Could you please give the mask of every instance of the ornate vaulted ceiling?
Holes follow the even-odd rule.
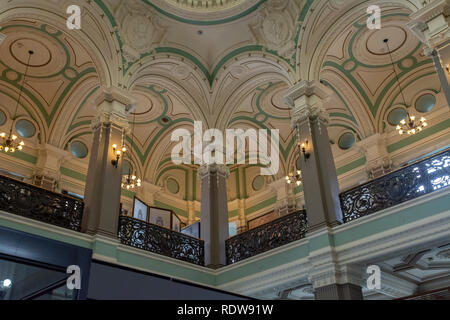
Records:
[[[281,168],[277,179],[295,164],[294,138],[289,121],[289,111],[283,101],[283,93],[301,79],[321,80],[334,94],[327,106],[331,120],[330,139],[337,157],[356,142],[377,133],[390,133],[395,129],[388,119],[392,111],[401,107],[413,110],[418,99],[426,93],[435,97],[437,106],[442,100],[439,82],[431,60],[422,54],[422,46],[406,27],[409,13],[420,1],[381,1],[383,30],[377,31],[365,28],[367,1],[319,0],[231,0],[227,1],[139,0],[46,1],[37,5],[35,0],[1,1],[0,18],[0,31],[7,36],[0,48],[0,108],[12,116],[19,91],[19,83],[24,71],[25,54],[30,48],[36,51],[25,87],[25,96],[18,115],[33,121],[39,132],[31,139],[35,145],[49,143],[61,148],[68,148],[73,141],[80,141],[89,147],[91,136],[90,124],[96,113],[94,102],[102,86],[116,86],[132,92],[136,99],[136,112],[128,119],[135,123],[135,136],[127,142],[133,145],[132,162],[141,177],[155,184],[164,183],[170,176],[180,183],[179,198],[192,198],[199,189],[191,179],[193,166],[174,167],[169,160],[172,147],[169,136],[174,129],[183,127],[191,130],[193,121],[202,121],[207,128],[280,128],[281,152]],[[250,167],[244,181],[246,191],[237,190],[243,176],[231,179],[230,200],[252,194],[251,185],[259,171]],[[78,2],[83,8],[82,30],[68,30],[65,25],[67,6]],[[401,84],[405,91],[406,107],[403,103],[390,61],[382,41],[389,38]]]

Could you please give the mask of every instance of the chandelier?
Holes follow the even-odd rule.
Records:
[[[124,189],[131,190],[136,188],[137,187],[141,187],[141,179],[137,178],[136,173],[132,174],[132,169],[130,165],[128,172],[128,174],[123,176],[122,179],[121,187]],[[132,145],[134,145],[134,127],[135,123],[136,113],[134,113],[134,117],[132,125],[132,130],[131,134],[132,138]]]
[[[134,189],[136,187],[140,187],[141,185],[141,179],[137,178],[136,175],[132,174],[131,169],[130,167],[128,174],[123,176],[122,178],[122,182],[121,187],[128,190]]]
[[[286,180],[287,184],[295,184],[298,186],[300,186],[302,183],[302,177],[300,169],[299,171],[298,169],[294,175],[294,173],[290,173],[290,174],[286,176]]]
[[[411,116],[408,112],[405,120],[404,118],[396,128],[399,134],[402,135],[406,133],[409,135],[413,135],[417,133],[422,131],[424,128],[428,126],[428,125],[425,118],[423,116],[420,120],[418,124],[416,121],[416,116]]]
[[[0,151],[3,151],[7,153],[13,153],[18,150],[21,151],[25,145],[23,141],[19,141],[16,135],[12,134],[13,127],[13,123],[12,121],[9,134],[4,133],[6,132],[1,132],[0,135],[1,140],[0,145]],[[28,51],[29,56],[21,86],[18,100],[17,101],[15,112],[13,119],[13,121],[16,119],[17,115],[18,108],[23,92],[24,83],[27,76],[28,70],[30,63],[31,57],[34,53],[32,50]]]
[[[401,120],[399,124],[396,128],[397,132],[401,135],[406,133],[409,135],[414,135],[417,133],[421,132],[424,128],[428,126],[425,118],[423,117],[418,121],[416,121],[416,117],[414,115],[410,115],[408,111],[405,119]],[[388,50],[391,61],[392,67],[394,71],[399,89],[403,100],[404,105],[407,106],[406,102],[397,72],[395,68],[391,50],[388,43],[389,41],[388,39],[384,39]]]

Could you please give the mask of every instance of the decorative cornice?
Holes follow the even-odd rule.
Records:
[[[208,165],[203,165],[199,167],[197,171],[197,175],[198,179],[202,180],[207,177],[209,177],[212,173],[216,173],[217,175],[226,179],[228,179],[230,175],[230,171],[228,167],[226,165],[210,164],[206,164]]]
[[[289,89],[285,97],[285,102],[293,109],[292,120],[293,127],[295,127],[298,122],[302,122],[308,119],[315,119],[319,118],[327,122],[328,122],[328,114],[323,106],[328,100],[330,98],[331,92],[327,87],[315,81],[308,81],[304,80]]]

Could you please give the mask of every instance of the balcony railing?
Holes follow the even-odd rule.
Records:
[[[126,216],[119,216],[119,238],[122,244],[134,247],[155,253],[203,266],[204,264],[204,241],[152,224]]]
[[[341,206],[343,213],[344,222],[348,222],[373,213],[435,191],[450,186],[450,148],[446,151],[398,170],[387,175],[345,192],[340,195]]]
[[[250,230],[226,240],[226,248],[227,264],[232,264],[251,257],[279,247],[304,238],[306,234],[307,226],[307,219],[305,211],[301,211],[282,217],[269,223]]]
[[[32,219],[37,220],[57,226],[76,231],[80,231],[84,205],[83,201],[64,195],[53,192],[13,179],[4,176],[0,176],[0,210]]]

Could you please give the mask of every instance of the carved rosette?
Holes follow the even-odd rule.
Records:
[[[153,47],[162,43],[164,39],[166,31],[166,28],[160,24],[159,18],[151,11],[149,11],[145,4],[131,1],[126,1],[122,3],[118,13],[120,24],[119,32],[123,43],[122,50],[122,54],[127,63],[131,63],[140,59],[141,55],[151,52]]]
[[[257,43],[265,46],[267,50],[275,51],[282,57],[289,60],[293,59],[296,48],[295,37],[297,32],[298,26],[297,18],[300,12],[300,8],[298,2],[293,0],[273,0],[275,1],[270,1],[261,6],[255,23],[251,24],[250,29]]]

